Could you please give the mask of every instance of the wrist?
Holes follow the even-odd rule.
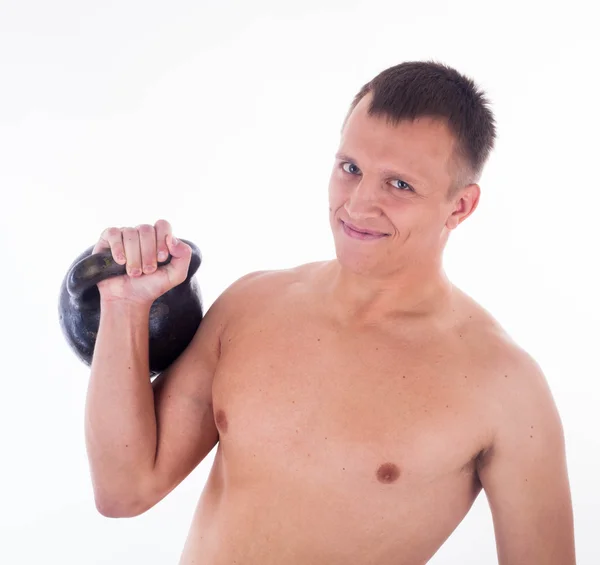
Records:
[[[130,316],[149,316],[150,310],[152,305],[152,301],[134,301],[130,299],[116,298],[101,298],[100,303],[101,310],[104,312],[121,313]]]

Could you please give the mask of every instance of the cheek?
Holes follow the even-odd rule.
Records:
[[[329,185],[329,189],[328,193],[329,197],[329,203],[330,209],[335,210],[343,205],[346,199],[346,196],[344,188],[340,183],[332,179]]]
[[[432,209],[425,209],[415,217],[411,225],[414,239],[416,244],[424,248],[428,248],[437,245],[440,235],[443,230],[444,221],[439,215],[438,210]]]
[[[413,203],[408,201],[404,202],[395,201],[392,206],[384,208],[387,212],[388,217],[394,226],[401,241],[409,242],[416,245],[420,241],[426,246],[431,244],[431,239],[427,236],[435,230],[437,219],[432,215],[430,211],[418,209]]]

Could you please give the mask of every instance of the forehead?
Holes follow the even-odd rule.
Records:
[[[368,116],[369,96],[365,96],[358,104],[348,118],[341,135],[340,152],[348,154],[361,161],[359,165],[393,169],[403,171],[426,183],[447,183],[449,178],[453,173],[453,160],[455,140],[447,125],[437,118],[421,117],[413,121],[403,121],[395,125],[387,123],[385,117]]]

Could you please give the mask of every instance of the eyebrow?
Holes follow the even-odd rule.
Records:
[[[380,172],[387,176],[391,176],[398,180],[404,180],[416,186],[423,184],[422,181],[408,174],[395,171],[391,169],[381,169]],[[344,153],[339,152],[334,156],[338,159],[344,161],[349,161],[355,163],[357,160]]]

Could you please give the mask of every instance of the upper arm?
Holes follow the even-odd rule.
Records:
[[[153,472],[147,484],[142,487],[142,511],[147,510],[166,496],[201,462],[217,443],[219,435],[214,420],[212,405],[212,384],[220,354],[220,336],[229,316],[235,314],[248,282],[254,278],[257,273],[251,273],[237,280],[219,296],[205,314],[193,339],[181,355],[153,381],[157,434],[157,448]]]
[[[573,517],[562,423],[546,380],[536,363],[527,356],[507,380],[503,378],[503,389],[499,396],[502,404],[494,441],[479,470],[479,476],[492,512],[499,561],[500,565],[518,565],[526,563],[543,563],[547,565],[575,565]]]

